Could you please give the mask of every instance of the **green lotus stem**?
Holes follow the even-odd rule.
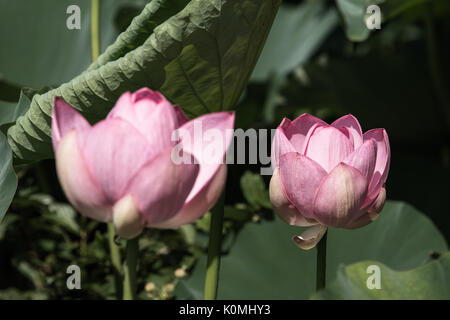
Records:
[[[100,51],[99,20],[99,0],[91,0],[91,43],[92,57],[92,61],[94,61],[98,58]]]
[[[217,293],[219,277],[220,262],[221,244],[224,209],[224,205],[225,191],[223,191],[222,195],[214,207],[211,212],[211,217],[210,234],[208,252],[207,267],[204,291],[204,300],[215,300],[217,297]]]
[[[327,237],[327,230],[324,235],[317,245],[317,249],[316,280],[316,291],[318,291],[325,288],[326,286],[326,253]]]
[[[120,249],[117,245],[115,241],[115,232],[113,223],[108,223],[108,238],[110,253],[111,262],[114,274],[114,282],[116,295],[116,299],[121,299],[122,284],[121,273],[121,256]]]
[[[134,300],[136,297],[137,286],[136,279],[137,266],[139,247],[139,237],[136,237],[127,241],[126,253],[126,257],[124,267],[123,296],[123,300]]]

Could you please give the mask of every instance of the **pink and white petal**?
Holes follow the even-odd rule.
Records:
[[[78,132],[78,140],[80,141],[80,145],[82,145],[84,141],[86,133],[88,132],[91,127],[84,117],[62,99],[58,97],[55,97],[54,102],[54,106],[52,112],[52,140],[54,152],[56,153],[60,140],[69,132],[74,129]]]
[[[124,196],[124,190],[129,182],[141,168],[145,164],[149,161],[153,153],[152,149],[145,138],[128,122],[119,118],[110,118],[96,124],[89,132],[86,138],[83,149],[83,154],[89,169],[93,176],[98,182],[106,197],[111,202],[116,202]]]
[[[280,157],[289,152],[296,152],[296,151],[294,147],[286,136],[284,131],[281,127],[281,125],[276,129],[271,149],[271,161],[273,169],[277,168],[279,165],[279,161]]]
[[[369,184],[369,192],[368,196],[373,199],[377,195],[381,188],[386,182],[389,171],[391,154],[390,153],[390,148],[388,136],[385,130],[380,128],[381,129],[374,129],[367,131],[364,135],[364,140],[373,139],[377,144],[377,157],[373,176]]]
[[[223,191],[226,180],[227,170],[227,166],[223,164],[208,184],[204,186],[200,192],[194,197],[190,201],[186,202],[180,211],[176,213],[173,217],[165,221],[156,224],[152,224],[150,227],[166,229],[174,229],[179,227],[179,226],[191,223],[198,219],[212,208],[218,200]]]
[[[317,127],[307,143],[305,155],[319,164],[328,172],[332,170],[350,154],[354,151],[353,143],[347,138],[345,134],[338,129],[330,126],[325,127],[321,126],[322,127]]]
[[[78,133],[75,129],[69,132],[66,132],[64,136],[61,140],[55,154],[56,168],[57,173],[62,189],[70,202],[80,213],[93,219],[106,222],[112,220],[112,204],[106,198],[98,184],[91,175],[86,165],[78,143]]]
[[[338,119],[331,124],[331,126],[332,126],[339,129],[340,128],[345,127],[348,131],[351,137],[351,141],[353,142],[354,146],[355,149],[359,147],[363,142],[363,136],[361,127],[358,121],[353,115],[349,114]]]
[[[366,177],[367,181],[370,181],[373,175],[374,170],[376,161],[377,147],[376,143],[372,138],[366,141],[345,159],[343,162],[349,165],[358,170]]]
[[[186,201],[189,202],[210,182],[224,162],[226,153],[233,137],[234,119],[234,112],[217,112],[204,115],[189,121],[179,128],[177,132],[180,139],[182,150],[193,155],[200,165],[200,171],[194,186]]]
[[[335,228],[344,227],[351,221],[359,217],[362,213],[360,209],[367,195],[367,179],[356,169],[344,163],[340,163],[336,168],[332,170],[326,178],[322,182],[317,191],[314,201],[314,218],[322,224]]]
[[[139,210],[144,215],[147,226],[157,224],[165,221],[173,217],[183,206],[194,184],[199,172],[199,164],[175,164],[171,158],[171,148],[168,148],[157,156],[142,168],[130,182],[126,189],[125,194],[132,194],[136,200]]]
[[[186,116],[182,110],[178,105],[174,105],[173,107],[175,111],[177,117],[177,121],[178,127],[182,126],[183,125],[189,121],[189,120]]]
[[[140,212],[136,201],[133,196],[129,194],[125,196],[115,203],[113,207],[113,222],[115,229],[117,235],[121,238],[126,240],[134,238],[138,236],[142,231],[145,225],[145,220],[143,216]]]
[[[292,152],[284,155],[280,158],[280,176],[284,189],[289,200],[297,209],[302,215],[308,218],[314,218],[313,205],[316,192],[321,182],[327,175],[326,171],[318,164],[307,157],[296,153]]]
[[[276,168],[270,181],[269,190],[270,200],[275,211],[280,218],[287,223],[291,225],[300,226],[311,226],[317,224],[318,222],[312,219],[308,219],[301,214],[289,200],[285,192],[283,184],[280,177],[279,168]]]
[[[327,230],[327,226],[321,225],[323,224],[319,224],[305,230],[302,234],[298,236],[294,236],[293,239],[294,243],[300,248],[304,250],[309,250],[313,248],[317,245],[324,235]]]

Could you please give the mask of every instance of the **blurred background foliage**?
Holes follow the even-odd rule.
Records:
[[[446,0],[289,0],[285,0],[279,10],[264,48],[245,91],[236,108],[236,128],[275,128],[285,116],[292,119],[307,111],[330,122],[344,114],[352,113],[359,119],[364,131],[378,127],[386,128],[391,142],[392,160],[387,186],[388,202],[380,218],[369,226],[356,230],[331,230],[329,236],[328,289],[314,298],[450,298],[435,270],[449,272],[447,245],[450,238],[450,216],[446,200],[450,193],[450,139],[449,70],[450,2]],[[0,299],[115,299],[113,269],[110,263],[106,225],[81,217],[68,203],[58,183],[53,160],[45,160],[28,165],[15,165],[19,188],[0,226]],[[271,208],[267,188],[270,177],[258,175],[262,163],[229,165],[229,174],[227,182],[222,266],[219,298],[276,299],[310,298],[314,292],[315,250],[301,251],[290,241],[293,235],[301,233],[302,229],[288,226],[275,216]],[[2,132],[21,115],[25,113],[34,94],[60,85],[84,71],[90,65],[89,1],[14,1],[0,0],[0,42],[0,128]],[[139,299],[202,298],[210,213],[195,223],[176,230],[150,230],[140,237],[141,254],[139,261]],[[142,10],[148,1],[142,0],[101,1],[100,31],[101,51],[105,50]],[[369,260],[381,263],[387,289],[378,295],[360,288],[368,263],[360,260]],[[82,30],[71,31],[57,25],[65,25],[67,5],[77,2],[82,9]],[[371,4],[379,4],[383,18],[380,30],[369,31],[365,25],[365,8]],[[66,268],[72,264],[78,264],[82,271],[82,290],[68,290]],[[12,197],[14,181],[11,177],[12,167],[0,171],[0,199]],[[417,295],[405,295],[404,290],[412,283],[418,283]],[[399,278],[406,285],[388,286]],[[0,142],[1,158],[8,152]],[[124,243],[117,238],[118,245],[124,250]]]

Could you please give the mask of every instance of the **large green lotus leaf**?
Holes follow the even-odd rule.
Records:
[[[39,88],[45,85],[53,85],[62,83],[69,80],[86,68],[90,62],[90,39],[89,23],[90,15],[90,0],[75,1],[65,0],[58,1],[52,0],[29,1],[25,0],[10,1],[6,0],[0,0],[0,15],[3,26],[0,30],[0,39],[2,46],[0,53],[0,73],[4,79],[26,86]],[[66,19],[70,16],[65,12],[71,4],[79,5],[81,12],[81,30],[69,30],[66,26]]]
[[[145,86],[162,91],[172,102],[181,106],[188,115],[198,115],[207,112],[234,108],[245,86],[258,57],[281,0],[227,0],[192,0],[182,10],[153,29],[153,33],[147,38],[143,44],[116,60],[107,62],[83,73],[69,82],[44,94],[34,96],[27,114],[8,130],[8,140],[18,162],[26,162],[52,157],[51,138],[51,114],[54,97],[59,96],[80,111],[89,121],[94,122],[104,117],[113,106],[118,97],[125,91],[134,91]],[[139,16],[133,20],[132,25],[142,20]],[[142,14],[149,14],[145,8]],[[115,50],[109,48],[108,54]],[[123,47],[122,43],[114,44]]]
[[[20,91],[19,100],[17,103],[13,103],[0,100],[0,131],[5,132],[8,126],[13,124],[19,117],[25,115],[29,108],[30,103],[32,98],[34,94],[41,92],[45,92],[50,89],[44,86],[41,90],[37,90],[29,88],[24,88]]]
[[[14,121],[20,114],[17,113],[19,109],[17,107],[16,109],[17,103],[4,101],[0,100],[0,126],[6,123],[8,123]]]
[[[418,15],[421,19],[423,16],[423,8],[419,8],[421,4],[433,2],[433,14],[438,17],[442,15],[442,11],[446,10],[448,11],[449,6],[447,0],[336,0],[336,2],[341,14],[347,38],[352,41],[358,42],[366,40],[369,37],[371,30],[367,28],[365,21],[368,16],[366,11],[369,6],[374,4],[380,7],[381,18],[383,23],[413,8],[417,9]]]
[[[94,70],[108,62],[113,61],[123,56],[127,53],[142,45],[152,33],[155,28],[166,20],[180,11],[189,3],[189,0],[152,0],[133,21],[124,32],[119,35],[112,45],[109,46],[98,58],[95,62],[90,65],[87,71]],[[107,10],[102,10],[102,12],[107,12]]]
[[[376,4],[383,1],[377,0],[336,0],[336,4],[340,11],[343,19],[344,24],[344,28],[348,39],[352,41],[358,42],[366,40],[369,37],[371,30],[367,28],[365,20],[367,7],[373,4]]]
[[[0,73],[3,78],[16,84],[38,88],[48,85],[59,85],[70,80],[88,67],[91,61],[91,49],[90,26],[91,0],[41,0],[37,1],[21,0],[0,0],[0,18],[4,27],[0,28],[0,39],[2,46],[0,53]],[[101,1],[99,22],[100,26],[100,43],[102,51],[108,47],[119,34],[119,30],[113,23],[118,10],[126,5],[143,7],[148,0],[116,0],[114,1]],[[66,25],[66,21],[71,14],[65,13],[70,5],[77,5],[80,9],[80,29],[69,30]]]
[[[263,50],[251,77],[251,81],[265,81],[274,74],[284,75],[296,67],[306,62],[316,51],[323,41],[338,24],[338,16],[336,8],[327,8],[324,0],[317,0],[313,1],[308,1],[296,6],[287,4],[283,4],[280,8],[274,22],[267,39],[266,45]]]
[[[1,73],[0,74],[0,103],[3,102],[17,102],[18,98],[20,94],[20,87],[16,84],[3,79]]]
[[[17,177],[14,171],[12,164],[12,153],[7,141],[6,137],[0,131],[0,223],[3,218],[10,205],[15,193],[17,186]]]
[[[450,252],[447,252],[438,259],[431,262],[425,265],[411,270],[403,271],[396,271],[377,261],[365,261],[339,268],[336,280],[325,289],[314,295],[312,299],[359,299],[412,300],[416,299],[420,300],[429,299],[437,300],[446,299],[450,299]],[[371,279],[372,275],[374,277],[379,276],[380,282],[378,288],[374,286],[375,280]],[[374,270],[372,266],[378,266],[379,270]]]
[[[316,248],[306,252],[298,248],[291,239],[293,235],[299,235],[304,228],[289,226],[277,218],[273,221],[247,225],[239,235],[229,254],[222,258],[219,288],[219,298],[226,299],[307,299],[315,292]],[[327,280],[329,284],[334,280],[340,264],[349,264],[364,260],[375,260],[397,270],[404,270],[424,265],[430,258],[432,252],[447,252],[447,245],[443,237],[429,219],[410,205],[402,202],[388,201],[380,217],[375,222],[357,230],[329,229],[327,252]],[[203,288],[206,259],[202,258],[197,264],[190,278],[180,282],[176,289],[178,298],[187,298],[200,299]]]

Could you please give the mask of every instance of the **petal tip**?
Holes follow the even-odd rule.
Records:
[[[283,129],[284,129],[290,125],[292,123],[291,120],[285,117],[284,117],[281,122],[278,126],[277,130],[278,128]]]
[[[135,103],[141,100],[147,99],[157,104],[167,99],[158,91],[154,91],[148,88],[149,87],[145,87],[138,90],[131,94],[131,99],[133,103]]]
[[[127,240],[134,238],[139,235],[142,231],[144,227],[143,219],[135,202],[132,195],[127,195],[121,199],[114,205],[113,210],[113,223],[116,230],[117,235],[122,238]]]
[[[301,249],[305,250],[309,250],[315,247],[323,237],[327,231],[327,227],[323,225],[319,224],[319,225],[314,226],[307,229],[300,235],[294,236],[292,239],[297,246]]]

